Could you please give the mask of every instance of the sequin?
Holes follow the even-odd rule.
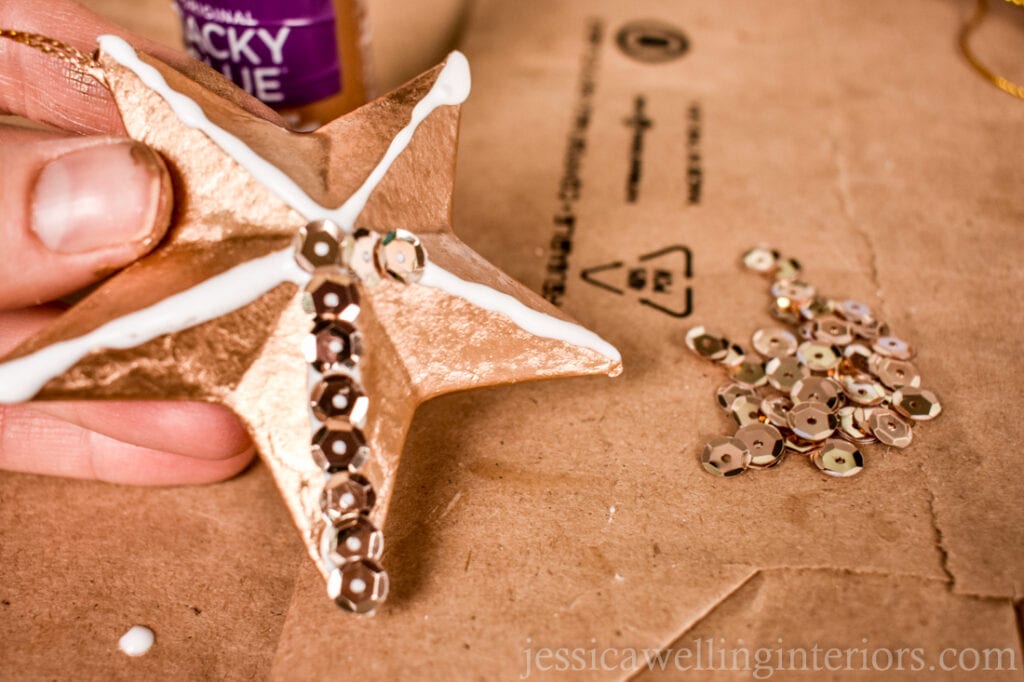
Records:
[[[914,421],[925,421],[933,419],[941,413],[942,407],[937,396],[929,390],[911,387],[903,387],[893,393],[892,402],[894,409],[902,415]]]
[[[701,455],[701,462],[705,470],[716,476],[723,477],[730,477],[738,475],[746,471],[750,463],[751,455],[745,443],[736,437],[717,437],[710,440],[705,446]]]
[[[760,423],[752,423],[737,430],[735,437],[745,443],[750,455],[749,467],[757,469],[761,469],[773,466],[779,462],[785,451],[785,442],[779,430],[770,424]]]
[[[790,356],[794,354],[798,346],[798,341],[792,333],[784,329],[778,328],[763,328],[755,331],[752,337],[752,345],[755,351],[765,358],[772,358]]]
[[[815,442],[823,441],[834,432],[838,424],[836,416],[825,404],[817,402],[805,402],[796,404],[788,415],[789,424],[792,431],[799,437],[805,440]]]
[[[862,453],[856,445],[847,441],[838,439],[827,439],[821,449],[811,454],[811,461],[825,474],[836,477],[848,477],[853,476],[861,472],[864,466],[864,461]]]

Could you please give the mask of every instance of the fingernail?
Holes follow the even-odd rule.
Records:
[[[149,239],[157,228],[163,228],[157,222],[165,217],[165,208],[161,203],[165,177],[164,165],[154,151],[139,143],[126,140],[71,151],[47,163],[36,180],[32,200],[32,229],[48,250],[64,253],[82,253]]]

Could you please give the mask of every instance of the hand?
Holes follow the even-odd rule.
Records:
[[[0,354],[5,354],[59,315],[60,306],[44,303],[82,289],[146,254],[164,235],[170,219],[172,197],[169,172],[158,154],[126,137],[110,93],[97,83],[70,78],[63,62],[20,44],[0,39],[0,112],[21,116],[46,126],[0,117]],[[255,452],[246,432],[231,411],[215,404],[178,402],[39,402],[21,405],[0,405],[0,469],[136,484],[207,483],[231,477],[246,467]],[[217,90],[269,119],[276,115],[198,62],[124,32],[67,0],[7,0],[0,5],[0,27],[49,35],[91,54],[97,34],[115,33],[193,77],[216,81]]]

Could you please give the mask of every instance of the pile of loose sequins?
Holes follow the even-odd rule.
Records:
[[[302,349],[309,364],[312,431],[311,456],[326,474],[320,502],[321,558],[328,572],[328,593],[342,609],[358,613],[370,613],[386,599],[389,582],[387,574],[377,563],[383,551],[383,534],[368,518],[376,499],[372,484],[359,473],[372,454],[363,433],[370,402],[361,384],[360,361],[363,355],[362,335],[355,324],[360,312],[360,287],[376,285],[382,276],[404,283],[414,280],[425,266],[425,254],[416,236],[401,230],[380,237],[363,229],[343,238],[337,225],[327,221],[313,221],[302,228],[296,238],[295,257],[297,264],[312,276],[303,293],[303,309],[313,317],[313,326]]]
[[[783,325],[757,329],[750,340],[754,353],[701,326],[688,330],[685,343],[696,354],[725,368],[731,380],[717,389],[716,401],[740,426],[733,436],[712,438],[701,452],[701,464],[711,474],[725,477],[738,475],[749,469],[766,469],[779,463],[787,451],[806,455],[821,472],[834,477],[856,476],[864,467],[863,447],[874,443],[904,449],[912,443],[914,423],[936,418],[942,410],[936,394],[921,387],[921,375],[911,361],[916,353],[909,343],[893,335],[887,324],[877,319],[866,304],[851,300],[836,301],[818,294],[815,287],[801,280],[799,263],[767,248],[754,248],[742,256],[746,268],[772,279],[770,314]]]

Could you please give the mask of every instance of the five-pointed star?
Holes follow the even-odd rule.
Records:
[[[98,349],[46,384],[34,399],[182,399],[220,402],[232,408],[248,426],[261,455],[272,472],[311,556],[322,570],[317,534],[323,473],[310,456],[309,391],[301,341],[311,328],[296,285],[284,282],[245,307],[205,323],[122,350]],[[174,181],[175,207],[172,229],[154,253],[116,275],[50,326],[10,354],[12,359],[87,333],[108,322],[143,309],[247,261],[287,247],[305,220],[201,132],[184,125],[164,100],[131,71],[100,52],[100,75],[112,91],[129,135],[157,149],[167,161]],[[417,405],[433,396],[463,389],[543,378],[619,372],[619,361],[589,349],[526,332],[502,313],[491,312],[436,288],[387,280],[364,290],[359,323],[367,353],[360,362],[362,382],[370,403],[365,432],[372,454],[364,472],[376,490],[377,500],[371,519],[382,528],[406,433]],[[322,206],[339,206],[361,185],[439,74],[441,66],[311,134],[296,134],[249,114],[217,95],[216,80],[201,84],[146,56],[173,89],[197,101],[212,122],[231,132],[280,169]],[[429,115],[367,202],[356,225],[380,232],[402,227],[419,235],[432,261],[465,280],[485,284],[555,318],[566,319],[562,313],[476,255],[452,233],[450,224],[459,106],[442,106]]]

